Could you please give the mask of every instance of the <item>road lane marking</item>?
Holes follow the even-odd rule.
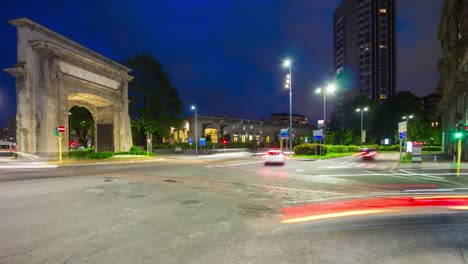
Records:
[[[266,162],[262,160],[262,161],[246,162],[241,163],[237,163],[222,165],[214,165],[214,167],[222,167],[237,166],[245,165],[250,164],[262,163]]]
[[[366,172],[370,174],[377,175],[377,173],[371,171],[365,170],[362,171]]]
[[[401,171],[411,175],[426,177],[431,178],[437,179],[441,179],[445,180],[445,178],[444,177],[434,176],[429,175],[425,174],[414,173],[412,172],[401,169],[398,170]]]
[[[453,192],[456,190],[452,188],[439,188],[437,189],[420,189],[408,190],[404,190],[404,192]]]

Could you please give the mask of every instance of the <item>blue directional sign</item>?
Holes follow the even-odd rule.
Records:
[[[281,138],[288,138],[288,130],[286,129],[282,129],[280,133]]]
[[[192,137],[191,139],[190,137],[188,141],[189,145],[192,145],[193,143]]]
[[[407,138],[407,132],[406,131],[404,132],[399,132],[399,139],[402,139]]]
[[[200,146],[204,147],[206,144],[206,138],[200,138]]]
[[[317,130],[313,130],[313,136],[314,140],[322,140],[323,138],[323,130],[321,129]]]

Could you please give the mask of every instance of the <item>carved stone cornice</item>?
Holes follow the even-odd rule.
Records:
[[[39,24],[27,18],[19,18],[17,19],[13,19],[8,22],[16,27],[27,27],[32,31],[36,31],[41,33],[47,36],[52,39],[65,44],[76,50],[81,53],[87,54],[91,57],[96,58],[113,68],[117,69],[122,70],[127,73],[132,70],[112,60],[107,58],[100,54],[95,52],[94,51],[83,46],[78,43],[67,38]]]
[[[89,69],[94,69],[94,72],[104,72],[107,77],[113,76],[117,76],[129,82],[134,78],[126,73],[124,68],[117,70],[114,68],[82,55],[63,47],[51,42],[41,40],[29,42],[33,48],[33,49],[44,54],[45,53],[50,52],[55,55],[59,58],[68,61],[73,61],[78,64],[84,64]]]
[[[25,62],[18,62],[18,63],[14,65],[15,66],[11,68],[7,68],[3,69],[6,70],[4,71],[10,74],[18,79],[23,79],[25,76],[25,70],[24,65],[25,67]]]
[[[75,84],[82,86],[91,88],[105,93],[112,94],[117,93],[120,98],[121,94],[121,90],[112,90],[105,86],[92,82],[82,79],[78,78],[74,76],[62,73],[61,74],[57,76],[61,78],[59,79],[70,83]]]

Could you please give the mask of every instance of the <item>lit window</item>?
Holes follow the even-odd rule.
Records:
[[[381,45],[380,43],[379,48],[386,48],[386,45],[382,44]]]
[[[218,129],[210,128],[206,128],[205,131],[205,136],[209,137],[211,142],[214,143],[218,143]]]
[[[241,135],[241,142],[244,143],[246,142],[246,135],[242,134],[244,135]]]
[[[387,99],[387,95],[385,94],[379,94],[379,99],[382,100],[386,100]]]
[[[257,142],[260,141],[260,135],[256,135],[256,140]]]
[[[233,142],[237,143],[239,138],[238,139],[238,134],[234,134],[233,137]]]
[[[387,11],[386,8],[383,8],[379,9],[379,12],[383,14],[388,12]]]
[[[270,143],[270,136],[266,136],[266,143]]]
[[[253,141],[253,135],[249,135],[249,142]]]

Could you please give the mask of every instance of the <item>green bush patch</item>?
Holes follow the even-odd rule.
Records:
[[[86,157],[89,159],[106,159],[110,158],[114,156],[114,152],[104,151],[102,152],[92,153],[88,153]]]

